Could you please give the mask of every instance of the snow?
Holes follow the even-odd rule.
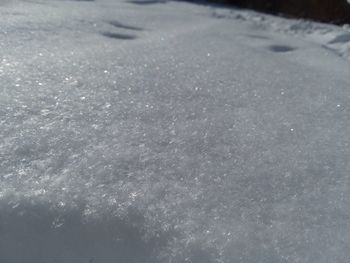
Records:
[[[281,262],[348,262],[350,241],[350,161],[350,88],[349,68],[350,49],[349,28],[273,17],[246,11],[178,2],[127,2],[111,0],[85,1],[38,0],[34,1],[9,0],[0,2],[1,35],[0,46],[0,213],[0,261],[8,263],[103,263],[126,262],[130,263],[185,262],[201,263],[226,262],[264,263]]]

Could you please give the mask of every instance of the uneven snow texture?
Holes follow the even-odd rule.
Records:
[[[219,263],[347,263],[350,257],[350,98],[349,29],[264,15],[253,12],[175,2],[96,0],[98,1],[8,0],[0,3],[0,263],[163,263],[168,262]]]

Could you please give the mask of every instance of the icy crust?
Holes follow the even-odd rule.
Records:
[[[1,40],[0,117],[0,261],[8,263],[112,263],[117,262],[140,263],[188,262],[201,263],[347,262],[349,257],[350,232],[349,157],[350,99],[349,63],[318,45],[294,37],[262,29],[240,20],[216,19],[208,8],[181,3],[171,3],[146,7],[115,1],[78,2],[74,1],[47,1],[50,6],[18,1],[19,10],[41,15],[11,15],[2,22],[10,37]],[[26,26],[33,30],[18,30]],[[135,38],[122,38],[132,34]]]

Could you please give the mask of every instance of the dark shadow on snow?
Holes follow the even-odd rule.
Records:
[[[167,1],[161,0],[130,0],[126,2],[139,5],[147,5],[158,4],[162,4],[167,3]]]
[[[297,49],[295,48],[290,46],[284,45],[272,45],[268,47],[269,50],[273,52],[279,53],[283,53],[293,51]]]
[[[144,29],[140,27],[129,25],[124,24],[118,21],[114,21],[116,20],[112,21],[108,21],[108,25],[109,24],[115,27],[123,29],[138,31],[143,31]]]
[[[110,262],[147,263],[159,263],[156,256],[158,251],[166,245],[167,241],[166,233],[158,237],[144,238],[144,223],[142,215],[130,212],[127,219],[124,219],[109,215],[89,219],[84,216],[85,207],[62,208],[51,206],[50,203],[33,204],[29,201],[21,200],[15,207],[7,205],[4,201],[0,202],[0,262],[17,262],[36,263],[59,262],[89,263]],[[7,201],[11,203],[11,199]]]
[[[331,44],[344,43],[346,43],[350,42],[350,33],[348,34],[343,34],[336,37],[332,40],[327,43]]]
[[[137,36],[128,34],[117,33],[109,32],[102,32],[101,34],[102,36],[114,39],[125,40],[132,40],[137,38]]]

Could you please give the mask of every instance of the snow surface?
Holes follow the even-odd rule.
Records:
[[[0,263],[161,263],[165,262],[222,263],[310,263],[348,263],[350,255],[350,88],[350,27],[339,27],[296,20],[288,20],[246,11],[177,2],[135,1],[1,0],[0,5],[0,184]]]

